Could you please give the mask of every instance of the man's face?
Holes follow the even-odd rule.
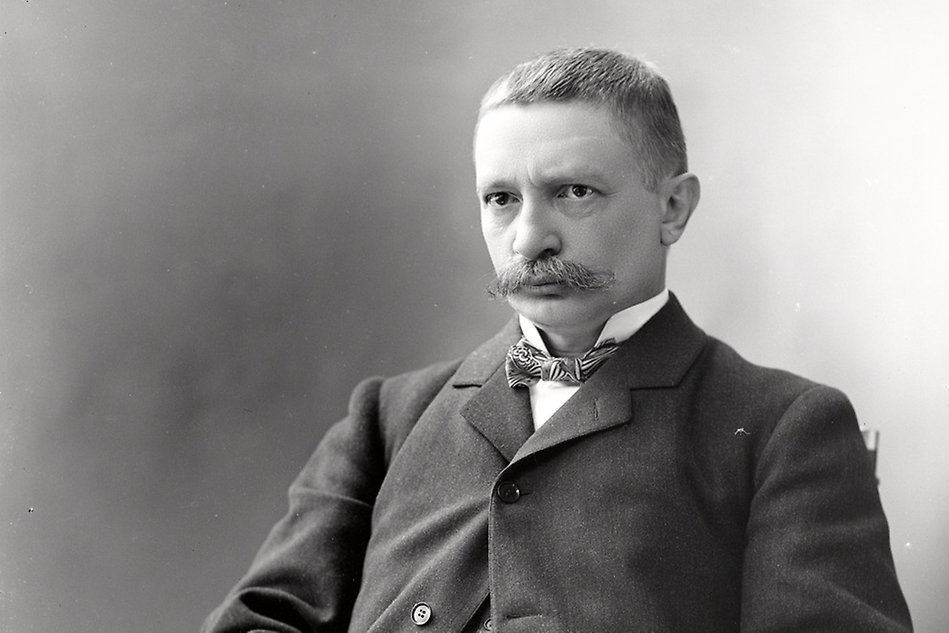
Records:
[[[578,263],[594,271],[614,273],[616,281],[606,289],[580,290],[535,279],[507,298],[513,309],[546,330],[567,333],[601,326],[612,314],[657,294],[664,286],[665,252],[660,235],[662,208],[659,196],[645,189],[634,149],[615,131],[609,111],[584,103],[539,103],[525,106],[507,105],[487,112],[481,119],[475,141],[476,188],[480,199],[482,230],[495,270],[499,272],[514,259],[532,260],[553,257]]]

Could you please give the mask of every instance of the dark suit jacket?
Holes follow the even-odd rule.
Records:
[[[393,378],[365,380],[354,392],[348,417],[331,428],[290,490],[290,512],[273,530],[248,573],[206,623],[206,631],[414,631],[413,606],[424,601],[432,615],[421,630],[456,633],[463,630],[490,592],[493,629],[504,633],[717,632],[909,631],[911,621],[894,572],[886,522],[853,410],[842,393],[784,372],[752,365],[693,325],[674,298],[632,338],[538,431],[532,434],[528,392],[507,387],[503,366],[505,351],[520,336],[516,321],[465,359]]]

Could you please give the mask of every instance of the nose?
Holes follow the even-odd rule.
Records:
[[[562,244],[553,209],[539,201],[524,199],[514,226],[515,234],[512,247],[514,252],[524,258],[530,260],[537,259],[558,254],[562,248]]]

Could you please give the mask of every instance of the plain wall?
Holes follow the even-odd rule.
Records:
[[[594,44],[645,54],[667,74],[677,99],[704,197],[688,231],[672,253],[669,284],[697,322],[756,362],[787,368],[847,391],[862,423],[882,432],[878,474],[898,571],[919,631],[949,630],[949,333],[949,225],[943,192],[949,143],[945,26],[949,13],[944,2],[833,1],[473,2],[401,1],[245,2],[0,1],[0,632],[193,631],[241,574],[285,505],[285,490],[329,424],[342,416],[350,390],[364,376],[399,372],[466,353],[510,317],[506,305],[489,302],[482,289],[492,271],[481,241],[469,146],[477,101],[492,80],[515,63],[553,47]]]

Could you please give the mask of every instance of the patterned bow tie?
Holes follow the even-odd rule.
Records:
[[[509,386],[513,388],[532,385],[539,380],[554,381],[579,385],[590,377],[620,346],[612,339],[607,339],[578,358],[553,357],[529,343],[526,338],[522,338],[519,342],[511,346],[508,352],[505,365]]]

